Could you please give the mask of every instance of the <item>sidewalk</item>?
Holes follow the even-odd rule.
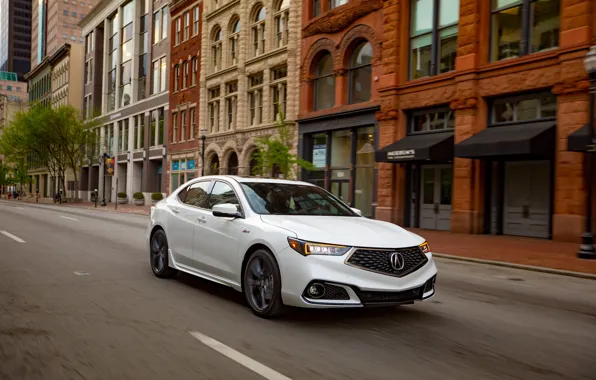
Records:
[[[572,243],[556,242],[548,240],[508,236],[482,235],[459,234],[450,232],[416,229],[408,229],[422,236],[427,239],[433,252],[450,255],[476,259],[505,262],[516,264],[592,274],[596,274],[596,260],[582,260],[577,258],[576,254],[579,248],[579,244]]]
[[[115,210],[115,203],[109,203],[103,207],[98,204],[96,209],[95,207],[95,203],[90,202],[70,203],[61,203],[63,204],[54,203],[52,198],[40,198],[38,204],[49,204],[55,206],[77,208],[110,212],[114,212],[143,215],[149,215],[150,213],[151,205],[137,206],[130,204],[118,204]],[[35,203],[37,203],[35,197],[25,197],[15,202]],[[16,201],[14,200],[10,200],[11,203]],[[1,198],[5,200],[7,198]]]

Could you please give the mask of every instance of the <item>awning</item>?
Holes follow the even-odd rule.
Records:
[[[453,148],[454,136],[453,132],[441,132],[439,133],[433,133],[413,135],[409,135],[380,150],[375,153],[376,162],[403,162],[422,161],[449,162],[453,160]]]
[[[588,144],[590,146],[589,135],[589,131],[590,125],[584,125],[584,126],[575,131],[568,136],[568,151],[583,152],[587,151]]]
[[[482,158],[514,156],[549,156],[554,152],[555,136],[555,126],[554,122],[539,122],[535,123],[520,124],[498,127],[490,127],[455,145],[455,156],[462,158]]]

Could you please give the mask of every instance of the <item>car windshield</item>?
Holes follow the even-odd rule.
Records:
[[[319,187],[306,185],[269,182],[243,182],[241,185],[252,209],[259,214],[282,215],[310,215],[333,216],[357,216],[349,207]]]

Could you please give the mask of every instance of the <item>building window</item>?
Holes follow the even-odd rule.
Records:
[[[259,73],[248,77],[249,85],[248,99],[250,112],[249,115],[249,125],[254,126],[263,123],[263,115],[262,111],[263,105],[263,73]]]
[[[71,16],[74,17],[78,16],[77,15],[77,13],[75,12],[71,12]]]
[[[551,93],[544,93],[497,99],[492,102],[490,124],[493,125],[497,124],[516,123],[535,120],[546,119],[552,119],[556,118],[557,110],[557,103],[556,96]]]
[[[120,72],[120,107],[130,105],[132,100],[132,59],[134,47],[133,46],[133,29],[134,7],[134,2],[128,2],[123,8],[121,36],[121,63],[122,61]]]
[[[68,16],[69,14],[68,10],[64,10],[63,13],[64,16]]]
[[[369,42],[365,41],[356,46],[352,54],[349,67],[349,103],[352,104],[368,101],[371,97],[372,79],[372,48]]]
[[[174,72],[175,73],[174,80],[174,91],[178,91],[179,90],[180,72],[180,67],[179,65],[175,65]]]
[[[94,32],[91,32],[85,36],[85,53],[88,54],[94,51]]]
[[[181,134],[180,141],[184,141],[188,140],[188,136],[186,135],[187,129],[187,111],[185,110],[184,109],[181,113]]]
[[[182,81],[182,88],[185,89],[188,87],[189,68],[189,63],[188,61],[184,61],[183,64],[183,71],[182,76],[183,74]]]
[[[154,61],[153,62],[152,89],[152,94],[156,94],[166,90],[166,81],[167,69],[166,56],[159,59]]]
[[[313,17],[317,17],[320,15],[321,11],[321,7],[320,0],[312,0]]]
[[[111,111],[115,109],[116,101],[116,72],[118,64],[118,57],[116,53],[118,42],[118,16],[117,14],[109,20],[109,28],[112,30],[108,30],[110,37],[108,41],[108,65],[109,69],[108,76],[108,111]]]
[[[226,83],[226,129],[229,130],[234,129],[236,125],[237,104],[238,98],[238,82],[236,81]]]
[[[189,115],[190,122],[189,139],[192,140],[195,138],[196,124],[196,110],[194,107],[190,109],[190,117]]]
[[[199,7],[197,6],[195,6],[193,12],[194,16],[193,23],[193,36],[194,36],[198,35],[199,31],[200,19],[199,11]]]
[[[161,38],[162,40],[167,38],[168,37],[169,27],[169,8],[170,7],[166,6],[161,9],[162,15],[161,20],[162,18],[162,24],[161,33],[162,31]]]
[[[348,0],[329,0],[329,9],[332,9],[343,5],[348,3]]]
[[[92,101],[92,95],[90,94],[85,96],[84,101],[84,107],[83,111],[84,119],[88,119],[92,117],[93,116],[92,112],[93,108]]]
[[[92,74],[92,59],[89,59],[89,60],[85,62],[84,82],[86,84],[90,83],[91,82]]]
[[[176,113],[172,113],[172,130],[173,132],[171,137],[170,138],[170,142],[172,143],[176,143],[178,139],[178,114]]]
[[[222,33],[220,27],[216,26],[212,35],[211,52],[212,58],[211,56],[212,62],[212,73],[221,69],[222,53]]]
[[[276,40],[276,47],[281,47],[287,45],[288,40],[289,28],[289,12],[290,0],[280,0],[277,7],[276,12],[274,16],[275,32]]]
[[[197,83],[197,78],[199,74],[198,67],[198,57],[194,57],[192,60],[192,71],[193,69],[191,80],[191,86],[195,86]]]
[[[150,146],[159,146],[163,145],[164,123],[164,108],[160,108],[151,112],[151,127]]]
[[[230,52],[230,65],[234,65],[238,63],[238,50],[240,35],[240,19],[234,19],[231,24],[229,40]]]
[[[457,51],[457,43],[459,12],[459,0],[411,0],[411,18],[410,53],[410,79],[415,79],[447,72],[454,70]],[[439,12],[438,17],[433,16],[435,12]]]
[[[134,145],[134,149],[144,149],[144,144],[145,138],[144,140],[145,122],[145,116],[142,114],[134,117],[135,127]]]
[[[272,119],[273,121],[285,119],[286,114],[287,94],[287,66],[281,66],[271,70],[271,95],[273,100],[271,109]]]
[[[181,25],[182,21],[181,17],[178,17],[176,20],[176,28],[175,41],[175,45],[176,45],[180,44],[181,40]]]
[[[208,90],[208,102],[209,122],[210,132],[215,133],[219,131],[219,121],[220,99],[220,87],[215,87]]]
[[[190,12],[186,11],[184,15],[184,40],[188,40],[190,36]]]
[[[253,14],[253,21],[251,26],[253,46],[252,51],[252,56],[255,57],[264,53],[265,52],[266,36],[266,9],[262,6],[258,6]]]
[[[314,95],[314,111],[331,108],[335,105],[335,78],[333,70],[333,59],[329,51],[320,56],[315,68],[315,78],[313,83]]]
[[[196,174],[196,167],[194,159],[187,158],[187,159],[174,160],[171,162],[170,173],[170,191],[173,192],[181,185],[195,178]],[[209,181],[203,181],[192,186],[191,193],[199,189],[199,193],[207,194],[206,192]],[[187,196],[187,204],[194,204],[190,202]]]
[[[454,111],[446,107],[440,107],[442,108],[429,109],[416,111],[411,113],[409,131],[411,133],[422,133],[443,130],[452,130],[455,126]]]
[[[145,1],[141,1],[139,33],[140,37],[138,77],[139,79],[138,92],[137,96],[140,101],[146,97],[146,82],[148,70],[148,57],[147,55],[149,47],[149,41],[148,24],[149,20],[148,9],[148,5]]]
[[[492,2],[491,59],[493,61],[517,57],[541,51],[557,48],[559,44],[560,14],[560,0],[496,0]]]
[[[159,10],[153,14],[153,45],[167,38],[168,34],[168,7],[166,6]]]

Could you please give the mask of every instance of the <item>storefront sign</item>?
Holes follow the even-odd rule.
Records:
[[[397,160],[410,159],[415,157],[415,151],[414,149],[410,149],[408,150],[403,150],[391,151],[387,153],[387,158],[390,160]]]
[[[326,145],[322,144],[323,145],[314,145],[313,150],[313,165],[317,168],[324,168],[326,165]]]
[[[172,169],[170,170],[174,171],[178,171],[179,169],[179,161],[173,161],[172,164]]]
[[[188,160],[187,163],[187,170],[195,170],[195,161],[193,160]]]

